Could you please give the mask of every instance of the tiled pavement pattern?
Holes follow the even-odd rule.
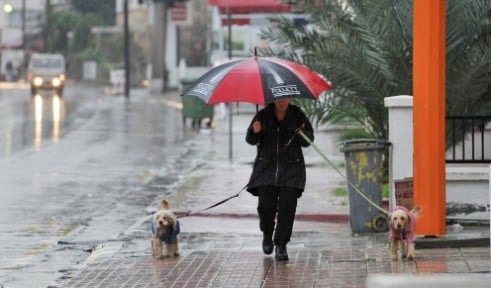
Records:
[[[390,261],[387,243],[382,238],[384,234],[335,239],[324,233],[297,233],[289,246],[290,261],[284,263],[275,261],[273,257],[263,255],[260,249],[261,237],[246,235],[182,235],[181,242],[182,253],[180,257],[155,260],[151,258],[145,239],[139,239],[139,247],[132,247],[135,243],[129,243],[118,252],[100,256],[91,263],[63,287],[364,287],[367,276],[371,274],[424,273],[464,273],[483,272],[488,273],[490,269],[489,248],[472,248],[434,249],[418,250],[416,261]],[[337,229],[346,230],[346,224],[336,224]]]

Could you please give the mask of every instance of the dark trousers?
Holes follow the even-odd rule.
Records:
[[[284,187],[265,186],[265,187],[258,187],[258,208],[257,208],[260,221],[260,228],[263,233],[267,235],[274,235],[273,241],[275,245],[286,245],[290,240],[296,212],[298,189],[294,188]],[[275,228],[275,217],[277,222],[276,229]]]

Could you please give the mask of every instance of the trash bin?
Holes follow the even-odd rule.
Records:
[[[386,215],[376,208],[360,195],[360,192],[378,206],[382,208],[382,198],[380,186],[383,176],[383,163],[385,150],[391,143],[385,140],[369,139],[355,139],[343,142],[340,149],[345,156],[350,215],[350,225],[353,233],[370,232],[383,232],[388,230],[388,220]],[[358,188],[358,192],[349,182]]]
[[[209,124],[210,126],[213,119],[214,113],[214,106],[206,104],[203,100],[195,96],[186,95],[181,97],[182,102],[183,106],[182,112],[183,118],[183,123],[186,124],[186,118],[191,118],[193,121],[193,126],[197,125],[199,126],[203,118],[209,118],[210,120]],[[192,79],[182,79],[181,82],[183,91],[190,84],[195,81]]]

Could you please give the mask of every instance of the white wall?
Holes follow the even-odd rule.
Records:
[[[22,38],[22,31],[20,25],[16,25],[15,27],[10,27],[12,26],[10,22],[11,21],[21,22],[22,0],[4,0],[0,2],[0,18],[1,40],[1,44],[13,45],[17,44],[21,44]],[[29,13],[43,13],[46,9],[46,0],[25,0],[25,8],[27,12],[27,16],[29,16]],[[31,20],[26,20],[26,29],[33,28],[38,28],[38,25]],[[13,10],[11,15],[9,15],[3,11],[4,4],[10,4]]]
[[[128,2],[128,8],[129,10],[139,8],[146,5],[147,3],[145,2],[153,2],[153,0],[145,0],[142,5],[138,3],[138,0],[127,0]],[[116,0],[116,13],[123,13],[124,7],[124,0]],[[104,0],[102,1],[106,1],[108,0]]]
[[[400,180],[409,177],[413,177],[413,96],[402,95],[400,96],[388,97],[384,99],[385,107],[387,107],[389,111],[389,140],[393,146],[393,180]]]

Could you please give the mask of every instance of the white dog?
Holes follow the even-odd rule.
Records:
[[[391,242],[391,260],[398,260],[398,249],[399,243],[402,256],[403,259],[413,260],[415,257],[415,225],[420,212],[420,207],[416,207],[409,211],[407,208],[398,205],[389,216],[389,239]]]
[[[151,243],[152,255],[158,259],[161,259],[168,256],[179,256],[179,245],[177,236],[180,232],[180,227],[179,222],[173,212],[169,208],[169,204],[167,200],[163,199],[161,201],[161,209],[156,212],[153,217],[153,221],[151,226],[152,234]]]

